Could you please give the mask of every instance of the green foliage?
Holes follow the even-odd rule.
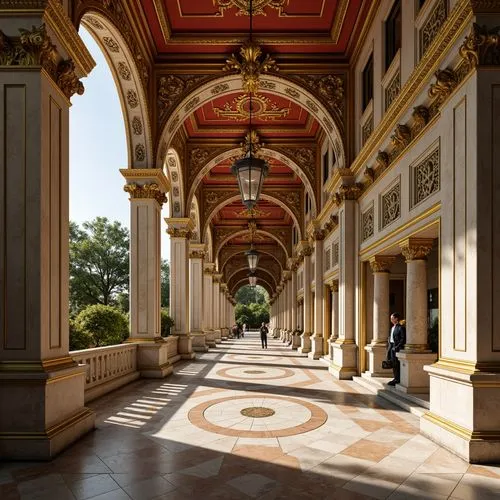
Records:
[[[163,337],[167,337],[170,333],[171,328],[174,324],[174,323],[173,319],[169,316],[169,311],[162,308],[161,313],[161,336]]]
[[[85,331],[80,328],[74,319],[70,319],[69,324],[69,345],[70,351],[87,349],[91,347],[92,343],[92,337]]]
[[[128,321],[126,315],[114,307],[100,304],[96,304],[85,307],[77,316],[75,320],[75,329],[81,337],[75,337],[75,341],[78,338],[90,338],[90,347],[99,347],[118,344],[124,341],[128,336]]]
[[[161,264],[161,308],[169,308],[170,282],[170,272],[169,263],[166,259],[162,259]]]
[[[73,312],[79,311],[85,306],[91,304],[114,305],[125,305],[128,310],[129,256],[129,231],[116,221],[112,223],[105,217],[98,217],[91,221],[82,223],[82,229],[74,222],[70,222],[70,307]]]
[[[256,301],[252,302],[250,293],[252,293],[251,287],[245,286],[238,291],[235,298],[239,301],[235,308],[235,316],[237,324],[242,324],[246,323],[250,328],[258,328],[263,322],[268,323],[270,318],[269,309],[269,305],[266,299],[267,291],[265,296],[259,288],[263,287],[255,287],[253,290],[257,290],[254,296]],[[240,294],[240,292],[246,288],[251,290],[249,294],[246,290]],[[262,297],[264,297],[264,302],[260,302]],[[247,304],[243,300],[247,301],[250,300]],[[241,297],[241,302],[239,299]]]
[[[269,300],[269,296],[266,290],[262,286],[258,285],[254,287],[247,285],[238,290],[235,296],[236,302],[247,305],[254,303],[259,304],[266,304]]]

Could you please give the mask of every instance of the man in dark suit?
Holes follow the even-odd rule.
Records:
[[[393,386],[400,382],[400,361],[395,354],[404,348],[406,341],[406,330],[404,326],[400,324],[401,317],[399,313],[393,313],[390,318],[392,325],[388,342],[387,359],[392,362],[393,368],[394,379],[387,384]]]

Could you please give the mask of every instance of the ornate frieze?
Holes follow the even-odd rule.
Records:
[[[131,199],[154,199],[161,205],[167,201],[167,196],[160,187],[157,183],[142,184],[132,183],[127,183],[124,187],[125,192],[129,193]]]
[[[400,244],[401,251],[406,261],[419,260],[425,260],[430,253],[433,247],[434,239],[422,238],[409,238]]]
[[[374,124],[373,112],[366,120],[362,127],[361,134],[362,141],[362,145],[363,145],[367,142],[373,131],[373,122]]]
[[[59,87],[68,99],[76,93],[80,95],[84,93],[84,87],[75,73],[75,65],[71,59],[65,60],[61,60],[56,48],[47,33],[46,26],[43,24],[38,27],[33,26],[31,31],[24,29],[19,29],[20,37],[7,36],[0,29],[0,65],[5,66],[41,66],[50,76]]]
[[[236,13],[237,16],[245,15],[249,15],[250,9],[250,4],[249,0],[214,0],[214,4],[219,8],[219,15],[223,15],[226,9],[234,8],[238,9]],[[268,7],[277,10],[280,16],[282,13],[282,9],[288,4],[288,0],[254,0],[252,3],[252,16],[256,16],[261,15],[266,16],[265,8]]]
[[[412,207],[423,201],[440,189],[440,150],[438,146],[423,160],[412,167],[412,187],[413,185]]]
[[[262,94],[257,93],[251,96],[252,110],[252,117],[265,121],[273,121],[287,117],[291,108],[289,107],[280,108],[277,103]],[[246,121],[250,115],[249,107],[250,103],[250,96],[246,94],[242,94],[229,101],[225,102],[222,107],[212,107],[217,116],[225,118],[232,121]]]
[[[334,193],[334,200],[337,206],[339,206],[346,200],[357,200],[362,193],[365,186],[361,183],[355,183],[350,185],[341,185],[336,193]]]
[[[480,26],[474,23],[470,33],[465,39],[459,50],[460,55],[466,63],[466,66],[469,71],[480,65],[500,65],[500,27],[489,29],[485,26]]]
[[[381,197],[381,229],[387,226],[400,217],[401,213],[401,192],[400,183],[398,179],[398,182],[393,186],[385,193]]]
[[[438,0],[428,17],[420,31],[420,56],[421,58],[436,37],[440,29],[446,20],[447,16],[447,11],[446,0]]]
[[[362,213],[361,219],[362,233],[362,241],[365,241],[374,235],[374,207],[372,204],[366,211]]]
[[[399,155],[410,143],[412,138],[411,134],[411,130],[406,125],[398,124],[394,132],[391,136],[391,141],[393,149],[391,152],[393,156]]]
[[[429,96],[437,101],[438,106],[449,96],[458,84],[458,79],[454,69],[447,68],[442,70],[438,70],[435,74],[436,82],[431,85],[428,92]]]
[[[429,121],[430,117],[429,109],[423,105],[415,106],[412,114],[413,122],[411,129],[412,135],[413,138],[417,136],[420,132],[426,126]]]
[[[399,68],[398,70],[391,80],[387,86],[385,90],[385,110],[387,110],[396,99],[400,93],[401,87],[401,80]]]
[[[235,71],[241,74],[243,89],[246,92],[256,93],[260,85],[260,77],[262,73],[266,73],[270,71],[279,71],[276,62],[269,54],[262,58],[263,54],[261,48],[256,42],[249,40],[244,43],[240,49],[239,55],[240,59],[233,54],[228,58],[222,71],[233,72]]]

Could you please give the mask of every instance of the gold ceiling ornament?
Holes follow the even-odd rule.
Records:
[[[235,8],[238,9],[236,16],[249,15],[250,11],[250,0],[213,0],[215,6],[219,7],[219,15],[223,15],[224,11],[231,8]],[[252,15],[261,15],[266,16],[265,7],[269,7],[279,11],[279,15],[283,15],[283,8],[288,4],[289,0],[253,0],[252,5]]]
[[[235,217],[240,218],[258,218],[256,217],[266,218],[270,217],[273,213],[269,211],[263,211],[255,207],[254,208],[248,209],[244,209],[240,211],[234,211],[234,213]]]
[[[260,138],[256,130],[253,129],[248,131],[243,142],[240,145],[245,156],[249,152],[251,147],[253,156],[257,154],[261,148],[265,146],[265,144],[260,142]]]
[[[281,118],[285,118],[289,113],[291,109],[290,107],[281,108],[269,98],[260,94],[253,95],[251,99],[247,94],[242,94],[229,102],[224,103],[223,108],[213,107],[215,114],[219,117],[226,118],[232,121],[244,121],[250,117],[250,104],[252,107],[252,117],[260,119],[264,121],[274,121]]]
[[[259,90],[261,73],[266,73],[270,71],[279,71],[275,60],[268,54],[261,60],[263,54],[259,45],[251,40],[247,40],[242,46],[239,53],[241,62],[234,53],[227,59],[222,71],[235,71],[240,73],[243,81],[243,90],[248,93],[255,93]]]

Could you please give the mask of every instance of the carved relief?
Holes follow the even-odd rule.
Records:
[[[316,167],[316,153],[314,149],[305,147],[299,148],[292,148],[282,147],[278,149],[291,158],[297,163],[308,176],[311,180],[315,181]]]
[[[131,81],[131,74],[130,70],[127,65],[123,62],[119,62],[118,65],[118,72],[123,79],[127,81]]]
[[[225,83],[221,84],[219,84],[215,86],[211,89],[211,94],[215,96],[225,91],[229,90],[229,84]]]
[[[400,217],[401,213],[401,207],[400,184],[399,180],[391,189],[381,196],[381,228],[385,227]]]
[[[436,100],[438,107],[447,98],[459,83],[455,72],[451,69],[446,69],[442,70],[438,70],[435,74],[436,82],[431,85],[428,93],[430,97]]]
[[[373,205],[365,211],[362,215],[362,241],[365,241],[374,235],[374,207]]]
[[[414,188],[413,197],[413,202],[412,206],[414,206],[427,198],[440,189],[440,150],[438,146],[434,151],[427,156],[424,160],[416,165],[412,169],[412,183]]]
[[[479,65],[500,65],[500,27],[489,29],[485,26],[480,26],[474,23],[470,33],[466,38],[459,50],[459,53],[466,63],[466,66],[469,71],[475,68]]]
[[[300,97],[300,92],[299,92],[295,89],[288,87],[285,88],[285,93],[290,96],[297,99]]]
[[[390,161],[389,156],[385,151],[379,151],[377,155],[376,162],[376,164],[377,172],[380,173],[386,169],[389,165]]]
[[[234,7],[238,9],[236,13],[237,16],[245,15],[249,15],[250,9],[250,2],[247,0],[214,0],[214,4],[220,9],[218,15],[223,15],[225,9],[228,9]],[[288,3],[288,0],[254,0],[252,3],[252,15],[254,16],[261,15],[266,16],[265,7],[267,7],[278,10],[278,14],[281,15],[283,7]]]
[[[106,45],[110,52],[117,53],[120,51],[119,45],[118,44],[113,38],[109,37],[103,37],[103,43]]]
[[[126,96],[127,101],[128,105],[132,108],[136,108],[137,107],[139,103],[137,93],[133,90],[128,90]]]
[[[124,186],[124,191],[129,193],[131,199],[154,199],[161,205],[167,201],[167,197],[165,193],[161,191],[159,185],[155,183],[140,185],[133,183],[129,183]]]
[[[195,96],[187,102],[184,108],[184,111],[187,113],[191,112],[199,103],[200,99],[198,96]]]
[[[416,137],[421,130],[423,130],[429,121],[430,115],[429,110],[426,106],[421,105],[414,107],[412,115],[413,119],[412,132],[412,136]]]
[[[335,242],[332,247],[333,248],[332,257],[332,267],[336,267],[338,265],[339,261],[339,243],[337,242]]]
[[[103,30],[104,28],[104,27],[100,22],[100,21],[95,18],[91,16],[87,16],[86,19],[86,20],[91,26],[97,30]]]
[[[143,128],[142,123],[140,118],[136,116],[136,117],[133,118],[132,123],[132,128],[134,135],[141,135],[143,132]]]
[[[387,86],[385,90],[385,111],[387,111],[391,104],[395,101],[399,94],[401,89],[400,71],[398,70],[397,72]]]
[[[344,78],[340,75],[333,75],[306,76],[297,76],[296,79],[324,102],[330,110],[341,116],[344,114],[345,100]]]
[[[146,152],[145,148],[143,144],[137,144],[135,148],[135,155],[136,161],[144,161],[146,158]]]
[[[58,73],[56,82],[68,99],[75,94],[82,95],[84,92],[84,87],[82,83],[78,78],[75,73],[75,66],[72,60],[67,60],[65,61],[61,61],[58,66]]]
[[[371,114],[367,119],[363,125],[362,128],[362,145],[363,145],[367,142],[373,131],[373,114]]]
[[[291,108],[281,108],[269,98],[258,93],[252,96],[252,117],[267,121],[272,121],[287,117]],[[242,94],[229,102],[224,103],[223,108],[213,107],[215,114],[220,117],[235,121],[244,121],[248,119],[250,115],[249,108],[250,97],[246,94]]]
[[[391,137],[391,141],[393,148],[393,153],[396,155],[400,154],[411,142],[411,131],[406,125],[398,124],[395,129],[394,133]]]
[[[421,58],[435,38],[441,27],[446,20],[447,15],[446,0],[438,0],[425,23],[420,31],[420,56]]]
[[[334,200],[337,206],[339,206],[346,200],[357,200],[363,191],[364,185],[360,183],[356,183],[351,185],[341,185],[338,190],[334,195]]]

